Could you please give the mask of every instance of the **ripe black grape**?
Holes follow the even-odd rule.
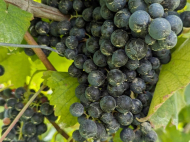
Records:
[[[60,55],[64,56],[64,51],[65,53],[66,48],[65,44],[61,42],[58,42],[56,45],[56,49],[59,53]]]
[[[108,93],[114,97],[116,97],[121,96],[124,92],[124,91],[128,89],[126,87],[123,82],[122,84],[115,86],[108,85],[107,87]]]
[[[143,31],[146,31],[148,27],[148,25],[150,22],[150,15],[145,11],[139,10],[135,12],[130,16],[129,21],[129,26],[131,30],[137,33],[139,33]]]
[[[156,18],[163,17],[164,13],[164,8],[162,7],[163,6],[158,3],[154,3],[150,5],[149,8],[149,13],[152,18]]]
[[[84,138],[80,135],[79,130],[75,130],[72,135],[73,139],[76,141],[82,142],[85,141],[85,138]]]
[[[81,0],[74,0],[73,3],[73,9],[78,12],[81,12],[83,10],[84,6],[83,1]]]
[[[94,37],[89,37],[91,38],[87,39],[86,43],[86,47],[89,52],[91,53],[95,53],[99,48],[99,43],[98,39]]]
[[[127,42],[129,37],[128,36],[127,32],[121,29],[117,29],[119,30],[115,30],[111,35],[111,41],[114,46],[119,48],[124,47]]]
[[[124,66],[127,62],[128,60],[128,56],[126,54],[124,49],[119,49],[115,51],[112,56],[112,63],[113,63],[115,67],[120,67]]]
[[[162,40],[166,38],[171,32],[171,27],[170,23],[165,19],[163,18],[157,18],[153,20],[150,24],[148,29],[149,33],[149,35],[153,38],[157,40]]]
[[[114,119],[115,119],[112,113],[103,113],[101,116],[100,120],[104,122],[106,124],[110,124],[113,120]]]
[[[93,16],[93,20],[98,21],[102,20],[103,19],[100,13],[100,11],[101,7],[96,7],[93,11],[92,18]]]
[[[72,9],[72,5],[73,7],[72,1],[68,0],[61,0],[58,7],[59,7],[60,12],[64,14],[69,14],[69,13]]]
[[[110,39],[112,33],[114,32],[115,28],[114,23],[110,20],[106,20],[101,27],[101,32],[102,38],[106,39]]]
[[[35,124],[39,124],[43,122],[44,120],[44,116],[40,113],[34,113],[34,114],[31,118],[31,122]]]
[[[125,51],[128,57],[132,60],[140,60],[145,57],[148,49],[148,45],[144,42],[145,41],[139,38],[137,39],[132,39],[127,43],[125,47]]]
[[[99,100],[101,95],[101,93],[99,89],[95,87],[91,86],[90,85],[87,89],[86,87],[85,94],[85,95],[88,100],[93,102]]]
[[[143,80],[140,78],[135,78],[130,85],[130,88],[133,92],[138,94],[143,93],[143,92],[146,88],[146,84],[145,84],[144,80]]]
[[[133,114],[131,112],[121,113],[118,112],[114,115],[116,115],[116,118],[120,124],[120,125],[125,126],[127,126],[131,124],[133,120]]]
[[[85,22],[83,18],[82,17],[78,17],[75,22],[75,26],[78,28],[83,28],[85,26]]]
[[[45,103],[44,103],[40,106],[40,110],[43,115],[50,115],[53,111],[53,106],[52,106],[47,102]]]
[[[69,33],[70,28],[71,30],[71,23],[65,20],[62,21],[57,24],[58,33],[64,36],[68,35]],[[70,0],[68,0],[68,1],[69,1]]]
[[[7,100],[7,107],[10,108],[14,108],[16,103],[17,103],[17,100],[13,98],[11,98]]]
[[[114,70],[110,70],[107,76],[107,77],[109,84],[111,84],[113,86],[117,86],[122,83],[123,83],[125,79],[125,76],[120,70],[116,69],[112,69]]]
[[[137,114],[140,113],[143,107],[142,102],[140,100],[136,99],[132,99],[132,107],[131,111],[133,114]]]
[[[128,128],[125,128],[121,131],[120,136],[121,140],[124,142],[129,142],[134,140],[135,138],[135,134],[132,129]]]
[[[71,75],[73,77],[80,77],[82,74],[82,70],[78,69],[74,64],[74,63],[69,67],[68,71],[69,75]]]
[[[108,133],[115,133],[119,130],[120,126],[120,125],[116,119],[114,119],[111,121],[112,122],[106,125],[106,130],[107,128]]]
[[[51,23],[50,26],[50,31],[49,32],[51,35],[56,37],[59,36],[57,27],[58,23],[59,22],[55,22],[55,21]]]
[[[131,111],[132,107],[132,99],[129,97],[125,95],[121,95],[123,96],[119,96],[116,101],[117,102],[117,106],[116,109],[121,113],[126,113],[130,111]]]
[[[105,40],[101,43],[100,47],[101,53],[105,55],[105,56],[109,56],[112,55],[115,50],[115,48],[109,40]]]
[[[105,3],[102,7],[101,5],[100,13],[103,18],[107,20],[109,20],[113,18],[114,16],[113,12],[108,9]]]
[[[179,19],[181,18],[175,15],[170,15],[166,17],[166,20],[168,20],[171,26],[171,30],[175,32],[176,35],[178,35],[181,31],[183,27],[183,23],[181,19]]]
[[[101,108],[100,107],[100,103],[98,102],[93,102],[95,103],[91,103],[88,108],[88,113],[91,117],[95,118],[99,118],[101,116],[102,112]]]
[[[37,131],[36,127],[33,123],[29,122],[27,122],[23,125],[22,132],[23,133],[29,136],[33,136]]]
[[[131,13],[133,13],[139,10],[147,11],[148,8],[147,7],[146,2],[145,4],[144,0],[129,0],[128,3],[128,7]]]
[[[82,115],[84,112],[84,108],[82,104],[80,103],[75,103],[71,105],[70,108],[70,113],[74,116],[78,117]]]
[[[91,138],[97,135],[97,126],[95,122],[91,120],[84,120],[81,124],[79,128],[79,132],[81,136],[87,139],[87,138]]]
[[[99,67],[105,67],[107,65],[107,61],[106,56],[102,54],[100,50],[99,50],[95,52],[93,56],[93,60],[95,64]]]
[[[101,109],[105,112],[109,112],[113,111],[116,107],[116,100],[112,97],[110,96],[107,96],[103,97],[100,101],[100,105]]]
[[[39,21],[35,26],[35,30],[39,33],[37,34],[44,35],[45,35],[49,33],[50,27],[48,23],[41,21]]]
[[[97,67],[93,61],[94,60],[89,59],[85,61],[83,65],[83,68],[86,73],[89,73],[97,69]]]
[[[91,8],[85,8],[87,9],[83,10],[82,15],[84,20],[88,22],[90,22],[92,19],[93,12],[93,8],[89,7]]]
[[[98,71],[93,71],[89,73],[88,77],[88,81],[90,85],[97,87],[103,85],[103,84],[105,81],[105,76],[102,72],[97,70]]]
[[[82,28],[73,27],[70,31],[69,34],[71,36],[76,36],[79,42],[80,41],[85,37],[85,30]]]
[[[74,64],[77,68],[82,69],[83,69],[83,66],[85,62],[87,59],[87,57],[86,56],[82,54],[78,54],[74,59]]]
[[[116,13],[114,17],[114,23],[118,28],[122,28],[129,29],[129,19],[131,15],[131,14],[127,8],[125,8],[121,10]]]
[[[38,124],[36,127],[36,131],[38,132],[35,132],[39,135],[40,135],[46,132],[47,130],[47,125],[43,123]]]
[[[3,94],[4,96],[9,97],[12,95],[12,90],[10,88],[6,88],[8,89],[3,90]]]

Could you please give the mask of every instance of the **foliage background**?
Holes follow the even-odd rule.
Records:
[[[162,66],[162,70],[160,75],[159,80],[150,109],[148,117],[144,119],[149,119],[155,127],[159,137],[158,142],[188,142],[190,139],[190,85],[188,85],[190,81],[190,55],[189,57],[190,49],[190,32],[182,35],[178,38],[178,43],[174,49],[172,49],[172,60],[169,64]],[[4,76],[0,77],[0,85],[1,83],[3,88],[13,84],[12,89],[22,86],[28,85],[28,87],[37,91],[40,87],[40,83],[45,80],[48,86],[50,86],[52,90],[47,92],[43,92],[50,100],[51,104],[55,105],[55,114],[60,117],[57,123],[71,136],[73,131],[79,126],[76,122],[76,118],[71,116],[68,111],[69,106],[74,102],[78,101],[74,94],[74,90],[78,84],[76,80],[68,76],[67,71],[68,67],[73,63],[65,58],[59,56],[55,53],[52,53],[48,58],[51,62],[58,72],[46,71],[45,67],[36,55],[32,57],[25,56],[23,49],[7,48],[0,47],[0,64],[4,66],[6,71]],[[32,15],[13,6],[8,6],[8,13],[0,12],[1,21],[3,20],[7,22],[1,22],[0,25],[6,25],[1,31],[7,34],[0,34],[0,42],[11,43],[18,43],[26,44],[26,41],[23,40],[23,36],[29,25]],[[47,142],[60,142],[67,141],[60,135],[56,131],[47,121],[48,127],[48,131],[40,137],[41,139]],[[0,1],[0,10],[6,10],[5,2]],[[114,142],[119,142],[119,131],[114,138]],[[190,10],[190,3],[188,3],[184,10]],[[15,18],[10,18],[14,12]],[[21,25],[25,28],[15,28]],[[0,119],[0,126],[4,125]],[[7,31],[12,27],[13,31]],[[4,110],[0,107],[0,112]],[[35,1],[40,2],[40,0]]]

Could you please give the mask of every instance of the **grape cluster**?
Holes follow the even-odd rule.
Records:
[[[73,116],[78,117],[78,121],[80,125],[79,130],[74,131],[73,135],[73,139],[80,142],[85,141],[89,139],[105,141],[109,139],[115,133],[121,128],[120,139],[125,142],[141,142],[139,141],[154,142],[157,140],[157,135],[148,121],[143,123],[138,120],[147,116],[159,74],[161,65],[169,63],[171,59],[171,54],[170,50],[177,44],[177,37],[182,33],[183,29],[183,14],[179,15],[176,11],[183,9],[186,3],[186,0],[164,0],[91,0],[87,1],[83,0],[42,0],[42,3],[59,9],[61,13],[71,15],[70,19],[59,22],[53,21],[49,24],[41,20],[32,25],[30,30],[32,35],[37,38],[38,43],[48,45],[55,47],[61,56],[74,61],[67,71],[70,75],[78,79],[79,84],[75,91],[75,95],[81,101],[75,103],[70,106],[70,112]]]
[[[12,141],[17,142],[41,142],[38,137],[40,135],[46,132],[47,130],[47,126],[44,122],[45,117],[49,120],[53,122],[58,118],[54,115],[54,111],[53,106],[50,105],[47,98],[42,94],[40,94],[34,101],[33,103],[38,104],[27,108],[26,110],[19,120],[4,140],[3,142],[8,142]],[[24,99],[26,99],[27,98],[23,96],[26,91],[23,87],[20,87],[15,90],[11,90],[10,88],[6,89],[2,92],[1,93],[0,102],[0,106],[4,106],[5,107],[4,112],[0,112],[0,119],[3,119],[4,124],[2,127],[2,134],[7,130],[9,126],[23,108],[24,106]],[[29,99],[34,95],[35,91],[31,89],[28,98]],[[47,88],[43,91],[47,91],[48,89]]]

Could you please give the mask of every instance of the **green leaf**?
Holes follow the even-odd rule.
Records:
[[[43,77],[47,83],[48,86],[53,89],[53,93],[51,98],[50,99],[50,103],[53,105],[55,105],[55,114],[56,116],[60,116],[60,118],[59,122],[61,123],[66,127],[72,126],[77,123],[77,118],[72,116],[69,111],[70,105],[71,105],[76,102],[78,102],[78,100],[76,96],[75,95],[75,89],[78,85],[78,82],[76,78],[70,77],[71,76],[67,73],[63,73],[52,71],[47,71],[45,72]]]
[[[30,20],[32,19],[33,15],[25,11],[24,11],[17,7],[10,4],[8,5],[8,9],[6,3],[3,1],[5,0],[1,0],[0,3],[0,34],[0,42],[6,43],[10,43],[19,44],[22,42],[23,38],[24,35],[30,25]]]
[[[169,64],[163,65],[160,73],[159,80],[156,87],[153,98],[150,108],[148,116],[141,120],[149,120],[147,119],[153,120],[153,122],[156,127],[159,127],[167,125],[164,121],[168,122],[169,119],[173,118],[174,122],[172,123],[176,124],[176,116],[171,113],[174,113],[170,111],[175,110],[174,108],[171,110],[167,108],[167,109],[162,109],[163,106],[167,107],[169,104],[167,103],[171,103],[171,100],[167,100],[172,97],[176,91],[183,88],[189,84],[190,80],[190,55],[189,57],[190,50],[189,45],[190,47],[190,39],[187,39],[183,44],[172,53],[172,58]],[[163,116],[163,114],[167,114],[167,121],[166,119],[162,119],[158,116]],[[180,106],[182,109],[183,105],[177,104],[177,102],[173,102],[173,104],[175,108],[175,104]],[[156,122],[154,120],[160,118],[160,121]],[[176,100],[176,96],[174,96],[173,100]],[[163,110],[161,111],[158,110],[161,109]]]
[[[4,67],[5,71],[4,75],[2,76],[0,76],[0,84],[4,83],[8,81],[12,81],[10,82],[16,87],[24,86],[24,85],[26,81],[26,77],[30,75],[31,64],[30,63],[27,55],[23,52],[19,53],[13,54],[7,56],[6,60],[1,61],[0,64]]]
[[[170,126],[168,125],[165,130],[159,129],[156,131],[159,137],[160,142],[189,142],[190,138],[190,135],[185,133],[178,130],[177,130],[175,126]]]

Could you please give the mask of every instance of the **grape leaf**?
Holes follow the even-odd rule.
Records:
[[[178,116],[182,108],[183,109],[186,105],[186,103],[184,97],[184,89],[183,89],[176,91],[170,98],[166,100],[166,102],[158,109],[156,113],[153,114],[150,118],[151,123],[153,124],[155,129],[159,128],[162,124],[163,127],[167,126],[167,125],[170,121],[172,118],[172,124],[176,125],[177,127],[178,123]]]
[[[75,95],[75,89],[78,85],[78,83],[77,79],[72,77],[67,73],[63,73],[52,71],[45,71],[44,74],[43,78],[44,78],[48,86],[53,89],[53,93],[51,96],[50,100],[50,104],[55,105],[55,114],[56,116],[60,116],[60,118],[59,122],[61,123],[66,127],[72,126],[77,123],[77,118],[71,115],[69,111],[70,105],[71,105],[76,102],[78,102],[78,100],[76,96]]]
[[[0,76],[0,84],[4,83],[10,80],[12,84],[16,87],[24,86],[24,85],[26,81],[26,77],[30,75],[31,64],[30,63],[27,55],[23,52],[19,53],[18,51],[17,53],[9,55],[8,54],[6,60],[1,61],[0,64],[4,67],[5,71],[4,75],[2,76]]]
[[[185,133],[181,131],[177,130],[175,126],[170,126],[168,125],[165,130],[159,129],[156,131],[159,137],[160,141],[161,142],[189,142],[190,138],[190,135],[187,133]]]
[[[22,42],[23,38],[24,35],[30,25],[30,21],[32,18],[33,17],[32,14],[22,10],[17,7],[10,4],[8,5],[8,9],[6,3],[5,4],[4,0],[0,0],[0,34],[0,42],[6,43],[10,43],[19,44]]]
[[[56,54],[58,53],[52,52],[48,58],[51,62],[54,67],[55,67],[58,72],[67,72],[69,67],[72,63],[73,62],[72,60],[68,60],[64,57],[61,57]],[[37,74],[33,77],[30,87],[32,88],[36,88],[34,89],[39,90],[41,82],[43,82],[43,79],[41,77],[43,76],[43,72],[41,72]],[[32,74],[37,70],[47,70],[46,68],[39,58],[38,57],[35,61],[31,61],[32,67]],[[29,78],[28,82],[28,84],[30,80]]]
[[[153,98],[148,115],[146,118],[141,119],[141,121],[144,121],[149,119],[154,121],[153,122],[153,126],[154,124],[156,128],[166,125],[165,121],[168,121],[169,119],[173,118],[174,122],[173,122],[176,126],[176,120],[175,122],[177,116],[172,114],[176,113],[174,108],[171,110],[165,107],[169,107],[171,102],[170,98],[177,101],[172,103],[174,106],[176,105],[181,107],[182,109],[183,105],[182,104],[178,104],[179,102],[175,99],[179,99],[179,97],[177,98],[171,98],[172,95],[178,90],[183,88],[189,84],[190,80],[190,67],[189,69],[190,63],[190,55],[189,57],[190,49],[189,47],[190,43],[190,39],[187,39],[185,42],[172,53],[172,58],[169,64],[163,65],[160,73],[159,80],[156,87]],[[166,119],[162,119],[157,122],[153,120],[160,118],[159,116],[165,116],[162,114],[168,114],[165,118],[167,117],[167,120]],[[164,107],[167,109],[162,109],[162,106]],[[160,108],[163,111],[159,111]]]

